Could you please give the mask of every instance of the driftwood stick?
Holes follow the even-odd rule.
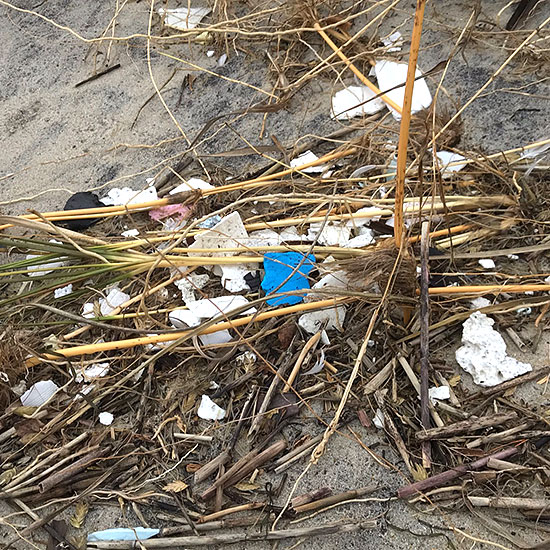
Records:
[[[249,503],[220,510],[211,514],[201,516],[198,520],[198,523],[205,523],[217,520],[228,515],[244,511],[254,510],[266,507],[268,503],[264,502],[249,502]]]
[[[464,464],[451,469],[418,482],[413,483],[399,489],[397,494],[399,498],[407,498],[418,493],[422,493],[439,487],[451,482],[469,472],[481,469],[486,466],[489,459],[494,458],[503,460],[515,455],[520,451],[520,447],[510,447],[488,456],[468,464]]]
[[[422,222],[421,237],[421,279],[420,302],[420,358],[421,380],[420,391],[421,413],[421,419],[423,430],[429,430],[431,426],[430,417],[429,384],[430,367],[429,362],[429,336],[430,314],[429,295],[428,291],[429,285],[429,265],[428,261],[429,251],[429,222]],[[422,455],[423,467],[427,469],[431,467],[431,444],[429,439],[422,442]]]
[[[414,434],[417,440],[424,441],[434,439],[442,439],[459,434],[467,433],[490,427],[501,425],[508,421],[517,417],[516,412],[491,415],[483,417],[477,419],[461,421],[450,425],[439,428],[435,428]]]
[[[467,496],[468,501],[474,506],[479,507],[501,508],[508,509],[531,510],[537,510],[550,509],[550,500],[546,499],[526,498],[504,497],[483,497]]]
[[[294,507],[295,513],[300,513],[314,510],[342,502],[348,500],[358,498],[371,493],[377,490],[377,486],[372,485],[362,488],[348,491],[313,501],[309,503]]]
[[[225,464],[230,458],[230,454],[227,450],[223,450],[219,455],[209,462],[201,467],[194,475],[194,484],[199,484],[200,483],[216,472],[221,464]]]
[[[530,422],[526,422],[510,429],[480,437],[466,444],[466,448],[470,449],[479,447],[483,444],[498,442],[498,443],[509,442],[518,437],[517,434],[530,427],[535,423],[532,421]]]
[[[234,533],[211,535],[162,538],[139,541],[141,548],[148,549],[207,546],[211,547],[217,544],[229,544],[241,542],[276,540],[282,540],[291,538],[308,537],[341,533],[349,533],[367,529],[372,529],[376,527],[376,520],[366,520],[361,522],[351,523],[336,522],[324,524],[318,526],[270,531],[266,533],[257,532],[241,533]],[[135,548],[135,541],[113,541],[111,542],[94,542],[88,543],[88,548],[94,548],[104,550],[123,550]]]
[[[322,487],[316,490],[294,497],[291,501],[291,506],[295,509],[300,506],[307,504],[311,502],[326,498],[326,497],[330,496],[332,492],[330,488],[326,487]]]

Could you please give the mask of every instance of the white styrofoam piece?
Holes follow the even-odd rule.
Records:
[[[491,302],[487,299],[483,297],[478,297],[476,298],[471,300],[471,309],[479,309],[490,306]]]
[[[295,168],[308,163],[313,162],[319,159],[319,157],[311,151],[308,150],[290,161],[290,167]],[[310,167],[301,169],[302,172],[307,173],[321,173],[325,171],[327,167],[326,165],[319,165]]]
[[[65,261],[61,259],[42,264],[34,265],[27,268],[28,270],[32,270],[41,269],[38,271],[28,272],[28,276],[32,277],[45,275],[52,272],[54,268],[61,267],[65,265]],[[41,257],[41,255],[29,254],[25,256],[27,260]],[[49,242],[56,244],[63,244],[62,242],[55,239],[50,239]]]
[[[22,405],[26,407],[39,407],[48,401],[60,388],[51,380],[43,380],[32,385],[20,398]]]
[[[374,67],[379,89],[399,106],[403,105],[408,66],[404,63],[399,63],[387,60],[381,60],[376,62]],[[429,107],[432,101],[432,97],[426,82],[422,77],[422,72],[417,68],[415,74],[415,78],[420,78],[414,82],[411,112],[415,113],[425,108]],[[390,107],[390,110],[395,119],[400,120],[400,114]]]
[[[202,344],[205,346],[220,344],[224,344],[229,342],[233,339],[231,335],[228,330],[222,330],[211,333],[198,335]]]
[[[308,236],[311,240],[315,240],[317,237],[317,242],[322,245],[333,246],[345,246],[351,238],[351,228],[346,223],[342,224],[335,224],[331,222],[324,223],[316,222],[309,225]]]
[[[374,233],[371,229],[369,233],[363,233],[349,240],[343,247],[350,248],[362,248],[370,245],[375,242]]]
[[[531,364],[521,362],[507,355],[505,342],[501,335],[493,328],[494,320],[480,312],[476,311],[464,322],[463,327],[462,345],[456,352],[456,359],[459,365],[473,377],[475,383],[482,386],[491,387],[531,371]]]
[[[394,31],[388,38],[382,39],[383,44],[387,47],[388,52],[400,52],[403,44],[403,37],[399,31]]]
[[[311,334],[316,334],[322,327],[326,330],[336,329],[341,330],[346,314],[346,308],[342,304],[336,307],[332,307],[306,313],[300,316],[298,322],[299,326],[307,332]]]
[[[130,296],[115,287],[110,289],[106,297],[99,298],[99,310],[101,316],[108,316],[117,308],[124,303],[130,300]],[[91,318],[95,317],[94,306],[93,302],[88,302],[84,304],[83,308],[82,317]]]
[[[457,164],[453,166],[449,166],[449,164],[467,160],[466,158],[459,154],[447,151],[439,151],[436,153],[439,163],[439,168],[441,173],[444,178],[450,177],[453,172],[457,172],[466,166],[466,163]]]
[[[483,268],[488,269],[495,269],[496,265],[494,261],[491,259],[480,259],[478,262]]]
[[[346,225],[351,228],[359,228],[363,226],[367,225],[372,221],[379,221],[381,217],[380,215],[375,215],[371,217],[370,214],[381,209],[378,207],[373,207],[369,206],[360,209],[354,213],[354,217],[346,222]]]
[[[158,11],[159,15],[164,18],[164,25],[174,29],[183,31],[193,29],[197,27],[205,16],[211,12],[211,9],[207,7],[190,7],[187,6],[170,9],[159,8]]]
[[[199,178],[189,178],[189,179],[180,184],[169,192],[170,195],[173,195],[182,192],[194,190],[207,189],[212,189],[215,187],[207,182]]]
[[[192,273],[182,278],[174,281],[174,285],[180,290],[183,302],[186,304],[190,301],[195,301],[196,299],[195,291],[203,288],[208,282],[210,278],[208,274],[198,274]],[[174,276],[173,271],[171,276]]]
[[[194,301],[187,304],[190,311],[192,311],[198,318],[205,319],[210,319],[217,316],[228,313],[249,303],[248,299],[246,297],[239,295],[235,295],[233,296],[222,296]],[[248,315],[256,312],[257,311],[255,307],[250,307],[240,315]]]
[[[195,327],[201,324],[201,320],[194,313],[187,309],[179,308],[174,310],[169,313],[169,321],[175,328],[180,329],[185,329],[189,327]]]
[[[227,61],[228,57],[226,53],[224,53],[218,58],[217,65],[219,67],[223,67]]]
[[[197,413],[200,418],[208,420],[220,420],[226,417],[226,411],[220,407],[210,399],[210,397],[206,395],[202,395],[201,402],[198,409]]]
[[[385,420],[384,415],[381,409],[378,408],[375,413],[375,415],[372,420],[375,427],[379,429],[383,429],[385,425]]]
[[[77,373],[74,380],[78,383],[84,382],[82,381],[88,382],[95,379],[103,377],[107,375],[110,369],[110,364],[106,362],[104,363],[99,363],[87,366],[83,369],[82,373]]]
[[[121,236],[128,238],[133,237],[137,237],[139,234],[139,230],[134,228],[135,229],[130,229],[125,231],[121,233]]]
[[[109,191],[106,197],[100,198],[100,202],[107,206],[115,206],[136,204],[158,200],[157,192],[155,186],[150,186],[142,190],[133,190],[127,187],[121,188],[114,188]]]
[[[450,399],[450,388],[446,385],[441,385],[443,386],[429,388],[428,392],[429,394],[429,398],[432,402],[435,400],[446,400]]]
[[[107,426],[111,425],[114,420],[114,416],[109,412],[100,412],[98,416],[98,419],[101,424]]]
[[[54,298],[60,298],[69,295],[73,292],[73,284],[69,284],[65,286],[54,290]]]
[[[376,95],[371,89],[365,86],[350,86],[337,92],[332,98],[331,118],[339,120],[349,120],[357,116],[362,116],[375,114],[385,107],[385,103],[379,98],[373,99]]]

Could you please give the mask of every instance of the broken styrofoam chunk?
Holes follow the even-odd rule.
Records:
[[[130,229],[125,231],[121,233],[121,236],[128,238],[133,237],[137,237],[139,234],[139,230],[134,228],[135,229]]]
[[[29,266],[27,268],[28,272],[28,276],[33,277],[42,276],[50,273],[56,268],[61,267],[65,265],[65,261],[63,259],[59,260],[49,261],[47,263]],[[25,256],[27,260],[36,258],[40,258],[42,255],[29,254]],[[56,244],[63,244],[63,243],[54,239],[50,239],[49,242]]]
[[[457,172],[461,170],[467,164],[460,161],[466,161],[466,158],[460,154],[454,153],[447,151],[439,151],[436,153],[439,163],[439,167],[441,174],[444,178],[450,177],[453,172]]]
[[[432,402],[436,400],[446,400],[450,399],[450,389],[448,385],[444,385],[437,387],[432,387],[428,389],[429,398]]]
[[[73,284],[69,284],[65,286],[54,290],[54,298],[60,298],[69,295],[73,292]]]
[[[109,191],[106,197],[104,197],[99,201],[107,206],[116,206],[137,204],[147,202],[158,200],[157,192],[155,186],[150,186],[145,189],[136,191],[127,187],[121,188],[114,188]]]
[[[223,53],[219,58],[217,62],[217,66],[219,67],[223,67],[227,61],[228,57],[226,53]]]
[[[350,86],[337,92],[332,98],[331,118],[339,120],[349,120],[357,116],[362,116],[375,114],[384,108],[385,104],[380,98],[376,98],[376,94],[369,88],[365,86]]]
[[[114,287],[109,292],[106,297],[99,298],[99,312],[100,316],[107,316],[124,303],[130,300],[130,296],[127,294]],[[95,313],[94,304],[91,302],[84,303],[82,317],[91,318],[95,317]]]
[[[226,411],[220,407],[210,399],[210,397],[206,395],[202,395],[201,402],[197,412],[198,416],[203,419],[210,420],[220,420],[226,417]]]
[[[251,290],[246,280],[246,276],[253,272],[247,264],[236,264],[234,265],[225,265],[221,266],[222,273],[221,282],[224,289],[230,292],[235,293],[241,292],[243,290]]]
[[[456,352],[456,359],[459,365],[472,376],[476,384],[487,387],[491,387],[531,371],[531,364],[521,362],[507,355],[505,342],[501,335],[493,328],[494,320],[480,312],[476,311],[464,322],[463,327],[462,345]]]
[[[380,215],[373,215],[372,213],[381,210],[377,207],[364,207],[355,212],[352,219],[348,220],[346,223],[347,226],[351,228],[359,228],[364,226],[370,224],[371,221],[379,221],[381,217]]]
[[[189,179],[180,184],[169,192],[170,195],[188,191],[204,189],[212,189],[215,187],[207,182],[199,178],[189,178]]]
[[[34,384],[20,397],[21,403],[24,407],[40,407],[50,399],[60,388],[51,380],[43,380]]]
[[[193,273],[175,281],[174,280],[174,285],[180,290],[183,302],[186,304],[190,301],[196,301],[195,291],[203,288],[208,282],[210,278],[208,274],[197,274]]]
[[[110,369],[110,364],[106,362],[104,363],[99,363],[87,366],[81,373],[76,374],[75,380],[78,383],[84,382],[82,381],[88,382],[95,379],[103,377],[107,375]]]
[[[378,408],[375,413],[375,415],[372,420],[375,427],[379,429],[383,429],[385,425],[385,421],[384,414],[381,409]]]
[[[223,344],[230,342],[233,338],[228,330],[222,330],[211,333],[205,334],[200,334],[199,338],[201,342],[204,346],[208,346],[212,345]]]
[[[249,234],[249,239],[246,246],[250,247],[269,246],[273,246],[281,244],[283,241],[282,237],[275,231],[271,229],[263,229],[261,230],[254,231]]]
[[[159,15],[163,18],[164,25],[174,29],[184,31],[196,28],[205,16],[206,17],[211,11],[211,9],[207,7],[197,7],[195,8],[186,6],[184,7],[169,9],[159,8],[158,11]]]
[[[488,269],[494,269],[496,266],[495,262],[491,259],[480,259],[478,262],[483,268]]]
[[[344,247],[350,239],[351,235],[351,229],[347,223],[341,224],[337,224],[330,222],[324,223],[320,222],[316,222],[309,225],[308,236],[312,241],[316,239],[319,244],[329,246],[339,246]]]
[[[246,297],[239,295],[233,296],[222,296],[190,302],[187,305],[190,311],[192,311],[195,316],[201,319],[210,319],[223,314],[227,314],[249,303],[248,299]],[[242,315],[247,315],[255,313],[257,311],[255,307],[251,307],[240,313]]]
[[[342,328],[346,313],[346,308],[342,305],[336,307],[332,307],[315,311],[308,312],[300,316],[298,322],[299,326],[309,333],[314,334],[322,329],[329,330],[334,329],[341,330]]]
[[[513,254],[507,254],[507,258],[514,261],[519,260],[519,255]]]
[[[180,308],[174,310],[169,313],[169,320],[172,325],[173,326],[178,329],[185,329],[189,327],[195,327],[201,324],[201,320],[194,313],[187,309],[178,309]]]
[[[365,232],[349,240],[343,247],[350,248],[362,248],[371,245],[375,242],[374,233],[373,231],[369,229],[369,232]]]
[[[399,31],[395,31],[388,37],[382,40],[383,44],[387,47],[387,52],[400,52],[403,44],[403,37]]]
[[[490,306],[491,302],[487,299],[483,297],[478,297],[476,298],[471,300],[471,308],[474,309],[479,309]]]
[[[298,167],[315,161],[319,159],[319,157],[311,151],[308,150],[290,161],[290,167],[293,168],[298,168]],[[327,165],[319,165],[306,168],[299,170],[305,173],[322,173],[327,169]]]
[[[100,412],[98,416],[98,419],[101,424],[107,426],[111,425],[114,420],[114,416],[111,413],[107,412]]]
[[[206,53],[207,57],[213,57],[215,53],[215,51],[213,50],[208,50]]]
[[[87,535],[87,542],[110,541],[131,541],[146,540],[159,534],[161,529],[157,529],[138,527],[133,528],[114,528],[93,532]]]
[[[307,256],[297,252],[287,252],[283,253],[266,253],[264,256],[264,264],[265,274],[260,287],[268,294],[290,292],[303,289],[309,290],[310,286],[307,277],[313,268],[315,261],[315,257],[311,254]],[[293,294],[294,295],[280,296],[267,300],[268,305],[291,305],[299,303],[303,301],[303,295]]]
[[[385,94],[399,106],[403,106],[406,80],[408,68],[407,64],[386,60],[381,60],[376,62],[375,67],[375,72],[378,82],[378,86]],[[412,101],[411,109],[411,113],[415,113],[425,108],[429,107],[432,101],[432,97],[426,82],[422,77],[422,72],[417,68],[415,74],[415,78]],[[401,116],[397,111],[389,107],[395,119],[400,120]]]

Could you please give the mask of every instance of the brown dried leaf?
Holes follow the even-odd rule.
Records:
[[[75,507],[75,511],[74,515],[69,519],[70,523],[74,528],[79,529],[81,528],[84,522],[88,512],[89,507],[87,503],[83,501],[78,501]]]
[[[188,484],[180,480],[176,480],[172,482],[163,487],[163,491],[178,493],[184,490],[188,487]]]
[[[240,491],[254,491],[260,488],[261,486],[257,484],[246,482],[240,482],[242,483],[238,483],[233,487]]]

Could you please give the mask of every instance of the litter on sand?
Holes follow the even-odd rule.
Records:
[[[115,528],[107,529],[90,533],[87,537],[87,542],[108,541],[133,541],[146,540],[152,538],[160,533],[160,529],[156,529],[139,527],[133,528]]]
[[[488,269],[495,269],[496,267],[494,260],[490,259],[480,259],[478,262],[483,268]]]
[[[331,117],[340,120],[349,120],[355,117],[375,114],[384,108],[385,104],[380,98],[376,98],[376,94],[369,88],[365,86],[350,86],[337,92],[332,99],[332,106]]]
[[[20,397],[21,404],[25,407],[40,407],[50,400],[50,399],[60,388],[51,380],[44,380],[35,383],[26,391]]]
[[[201,401],[197,412],[198,416],[203,419],[210,420],[222,420],[226,416],[226,411],[220,407],[210,399],[210,397],[206,395],[202,395]]]
[[[145,189],[136,191],[128,187],[120,188],[112,188],[105,197],[101,198],[100,201],[104,206],[120,206],[138,204],[158,200],[157,192],[155,186],[150,186]]]
[[[98,418],[99,422],[103,425],[108,426],[112,424],[114,420],[114,417],[112,413],[108,412],[100,412],[98,416]]]
[[[184,31],[196,28],[201,22],[211,11],[211,9],[206,7],[189,7],[184,7],[171,9],[159,8],[158,11],[159,15],[163,18],[164,25],[165,25],[174,29]]]

